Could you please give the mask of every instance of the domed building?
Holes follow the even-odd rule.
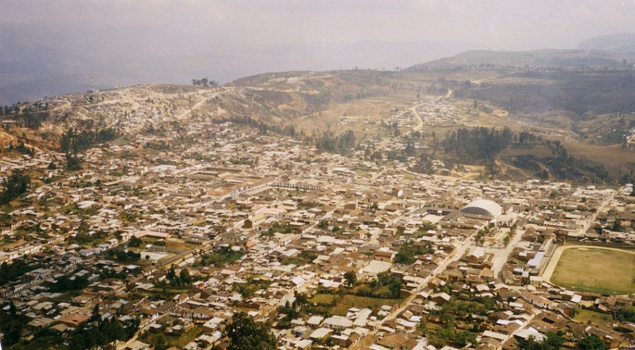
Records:
[[[463,214],[471,215],[488,216],[492,218],[496,218],[502,214],[503,210],[501,206],[497,203],[490,200],[480,199],[473,201],[464,207],[459,211]]]

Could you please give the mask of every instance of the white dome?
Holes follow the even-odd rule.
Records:
[[[502,212],[502,207],[494,201],[481,199],[472,202],[467,205],[461,209],[461,213],[480,215],[495,217],[499,216]]]

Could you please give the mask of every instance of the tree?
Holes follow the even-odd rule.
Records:
[[[529,339],[519,341],[518,345],[520,349],[527,350],[559,350],[564,343],[564,339],[560,333],[548,332],[547,331],[545,340],[540,341],[536,341],[534,337],[530,335]]]
[[[348,271],[344,274],[344,278],[345,280],[347,285],[351,287],[355,286],[357,281],[357,277],[354,271]]]
[[[20,340],[23,327],[24,324],[21,321],[21,315],[18,314],[17,309],[13,302],[11,300],[9,303],[9,311],[8,322],[6,322],[6,325],[2,325],[4,331],[6,332],[3,341],[6,343],[4,344],[9,346],[16,343]]]
[[[582,349],[589,350],[604,350],[607,348],[605,343],[600,338],[591,335],[584,338],[578,343],[578,347]]]
[[[128,244],[131,247],[140,247],[143,242],[142,241],[140,238],[133,236],[130,240]]]
[[[183,284],[187,285],[191,284],[192,281],[191,276],[188,269],[184,268],[180,271],[180,277],[179,275],[180,280]]]
[[[269,323],[261,324],[256,323],[252,317],[246,313],[241,311],[236,313],[232,318],[231,322],[225,330],[225,337],[229,338],[230,344],[228,349],[233,350],[247,350],[256,349],[263,350],[276,349],[277,341],[275,335],[271,332]]]
[[[166,336],[162,333],[160,333],[154,338],[155,348],[158,350],[163,350],[167,348],[167,344],[168,345]]]
[[[98,321],[101,317],[99,309],[100,309],[100,304],[98,303],[97,302],[94,306],[91,316],[90,320],[91,322]]]

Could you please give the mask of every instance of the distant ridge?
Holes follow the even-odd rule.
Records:
[[[635,53],[635,33],[621,33],[617,34],[607,35],[588,39],[583,41],[578,45],[577,49],[582,50],[600,50],[609,51],[617,53]]]
[[[415,70],[428,68],[447,69],[460,67],[473,68],[477,68],[481,66],[509,67],[514,68],[556,68],[565,69],[580,68],[584,66],[590,67],[615,66],[623,65],[625,60],[629,63],[635,62],[635,55],[621,54],[606,51],[590,50],[568,50],[542,49],[544,50],[520,51],[489,51],[485,50],[469,51],[458,54],[454,56],[416,65],[410,68]]]

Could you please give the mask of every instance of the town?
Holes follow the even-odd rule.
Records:
[[[631,183],[616,189],[536,179],[521,182],[456,176],[440,159],[431,160],[431,173],[412,172],[416,157],[389,158],[391,153],[427,146],[406,139],[432,125],[464,125],[466,112],[436,97],[426,96],[381,123],[402,130],[382,139],[366,137],[350,155],[327,152],[287,135],[266,132],[231,120],[208,120],[197,115],[197,110],[236,89],[227,87],[188,93],[189,106],[166,100],[172,110],[157,108],[157,97],[141,96],[129,103],[101,101],[100,97],[141,93],[143,87],[100,92],[81,108],[87,113],[108,113],[117,104],[131,113],[113,113],[101,121],[105,126],[116,126],[125,137],[81,151],[82,167],[71,172],[64,167],[70,156],[59,151],[1,158],[3,175],[19,172],[41,175],[41,186],[32,186],[2,218],[0,262],[0,305],[21,324],[0,329],[3,345],[18,349],[45,348],[62,342],[73,350],[100,346],[113,349],[209,349],[226,347],[226,324],[243,311],[258,324],[269,324],[280,349],[457,349],[465,347],[490,350],[526,348],[534,343],[583,344],[613,348],[635,344],[632,267],[635,219],[635,200]],[[601,259],[605,249],[622,249],[614,256],[624,259],[626,266],[601,266],[627,272],[626,282],[618,287],[591,281],[578,290],[557,265],[571,251]],[[88,345],[81,332],[103,326],[118,328]],[[72,106],[74,96],[50,101],[50,108]],[[187,122],[168,127],[174,120]]]

